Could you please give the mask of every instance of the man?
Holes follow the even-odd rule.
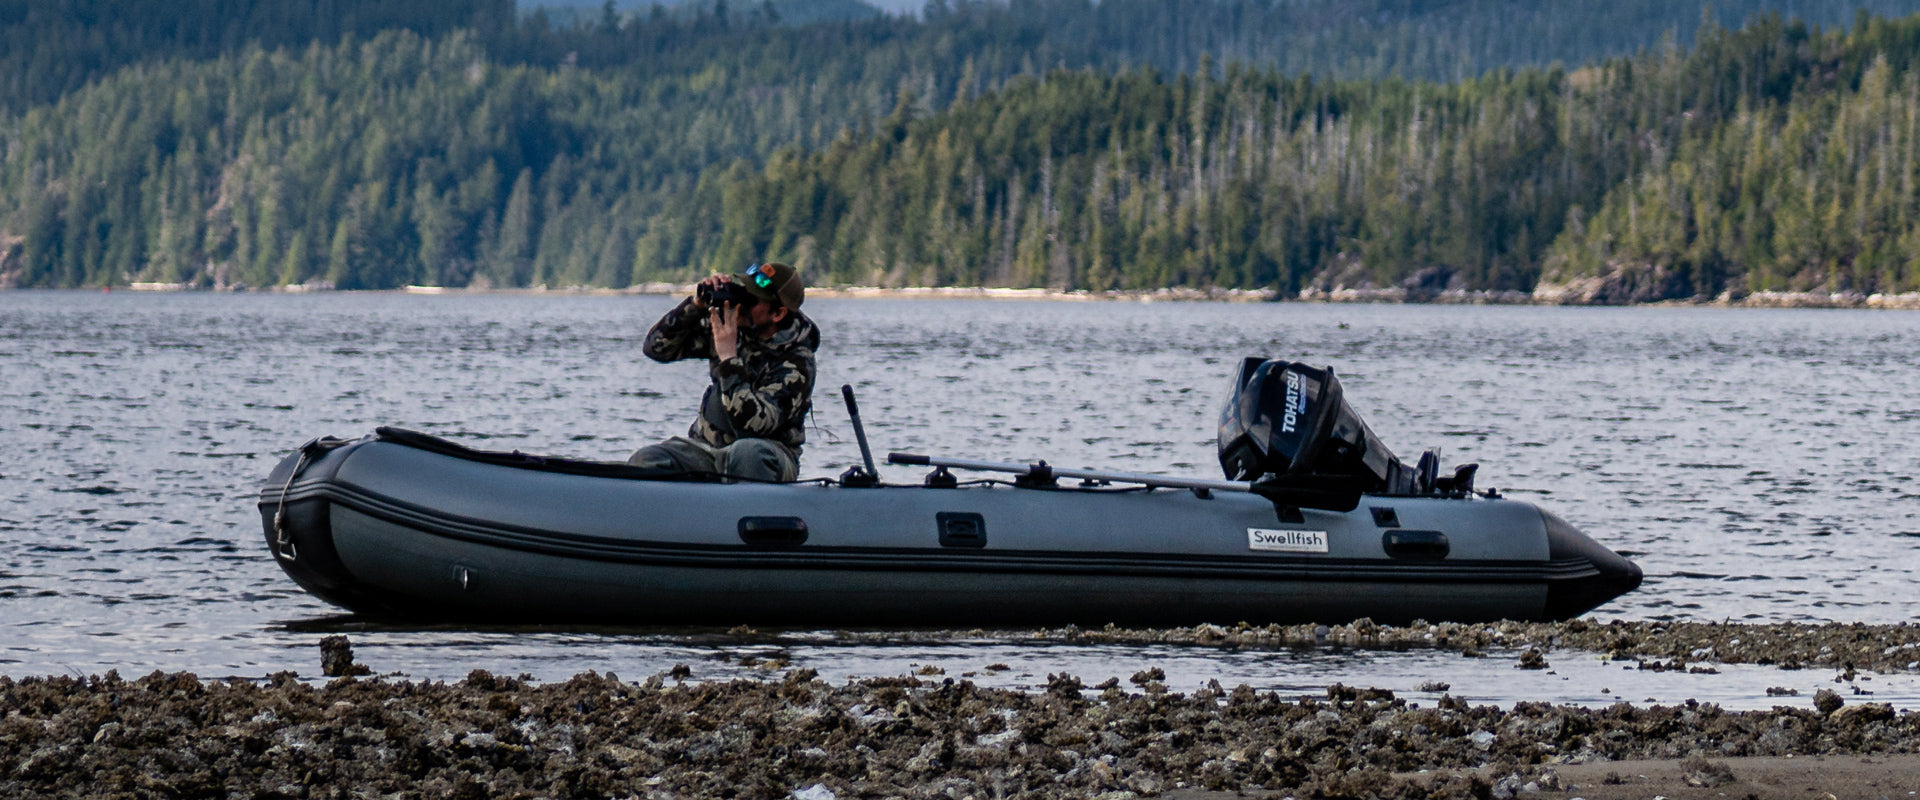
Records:
[[[696,287],[695,293],[668,312],[650,329],[642,349],[649,358],[663,363],[692,358],[708,359],[711,382],[703,397],[700,412],[688,435],[639,449],[628,463],[658,469],[712,473],[732,478],[762,481],[794,481],[814,382],[819,330],[799,309],[804,297],[804,284],[794,267],[780,263],[754,264],[735,276],[712,275]],[[721,302],[727,294],[738,296],[745,290],[740,303]]]

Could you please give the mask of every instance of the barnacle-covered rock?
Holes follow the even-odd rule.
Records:
[[[1050,675],[1045,692],[983,688],[964,680],[900,676],[829,685],[805,669],[762,679],[686,684],[655,675],[634,683],[591,672],[547,684],[476,671],[460,682],[423,682],[345,677],[318,685],[284,673],[259,680],[205,681],[187,673],[141,677],[0,679],[0,796],[79,797],[105,794],[221,796],[787,796],[806,789],[813,796],[1147,796],[1176,789],[1282,790],[1300,797],[1487,797],[1497,788],[1481,777],[1437,773],[1486,766],[1544,789],[1550,765],[1621,759],[1899,753],[1920,749],[1920,715],[1875,703],[1848,704],[1831,713],[1801,707],[1737,713],[1702,704],[1591,709],[1522,702],[1507,710],[1448,698],[1424,707],[1377,689],[1337,686],[1314,698],[1211,684],[1190,694],[1169,692],[1149,670],[1130,691],[1114,680],[1090,693],[1074,675]]]

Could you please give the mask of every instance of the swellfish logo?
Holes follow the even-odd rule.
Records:
[[[1328,537],[1326,531],[1247,528],[1249,549],[1257,551],[1303,553],[1328,553]]]

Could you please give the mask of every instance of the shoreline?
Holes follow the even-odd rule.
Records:
[[[1811,704],[1732,712],[1709,703],[1578,705],[1522,701],[1511,706],[1473,705],[1444,693],[1435,703],[1407,700],[1388,690],[1337,684],[1308,694],[1207,684],[1190,692],[1169,691],[1158,667],[1091,686],[1064,672],[1031,689],[986,688],[966,679],[917,674],[853,679],[834,686],[806,667],[749,679],[697,682],[685,665],[633,681],[590,671],[546,683],[474,670],[464,680],[432,681],[367,675],[344,635],[322,637],[315,663],[329,679],[282,672],[258,678],[204,679],[193,674],[0,677],[0,797],[175,796],[470,798],[491,797],[762,797],[829,798],[1164,797],[1556,799],[1695,798],[1920,797],[1920,711],[1822,689]],[[1786,667],[1920,671],[1920,625],[1874,624],[1598,622],[1578,619],[1563,623],[1247,626],[1158,629],[1039,629],[1023,635],[1080,644],[1153,641],[1252,649],[1334,644],[1364,648],[1424,647],[1583,650],[1686,668],[1688,663],[1771,663]],[[899,641],[981,636],[977,630],[866,633]]]
[[[1091,302],[1190,302],[1421,305],[1498,305],[1552,307],[1633,307],[1920,310],[1920,291],[1897,294],[1838,292],[1770,292],[1618,304],[1566,302],[1556,293],[1543,294],[1514,291],[1419,291],[1402,288],[1364,288],[1306,289],[1283,299],[1273,289],[1173,288],[1146,290],[1067,291],[1039,288],[822,286],[808,288],[808,297],[843,299],[962,299]],[[356,292],[437,295],[479,295],[676,296],[691,293],[692,284],[648,283],[617,289],[585,287],[539,287],[506,289],[417,286],[377,290],[346,290]],[[142,293],[209,293],[252,292],[272,294],[330,293],[340,291],[325,285],[300,285],[259,288],[233,287],[198,288],[187,285],[137,282],[117,289]],[[85,287],[55,291],[91,291]]]
[[[1187,694],[1167,691],[1149,671],[1089,687],[1071,675],[1050,675],[1045,691],[986,689],[955,679],[873,678],[832,686],[806,668],[759,681],[687,684],[679,668],[635,682],[589,672],[539,685],[476,670],[460,682],[415,682],[342,677],[316,687],[287,672],[251,680],[204,681],[189,673],[0,679],[0,795],[12,797],[174,796],[337,797],[794,797],[812,800],[861,797],[1256,797],[1513,798],[1717,797],[1735,787],[1761,797],[1899,797],[1920,789],[1920,713],[1833,698],[1818,708],[1727,713],[1709,704],[1588,709],[1524,702],[1508,710],[1443,697],[1431,708],[1394,697],[1392,692],[1335,685],[1316,697],[1211,685]]]

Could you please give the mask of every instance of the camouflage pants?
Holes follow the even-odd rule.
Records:
[[[797,479],[797,459],[791,449],[781,443],[766,439],[744,438],[724,447],[716,447],[685,437],[675,436],[661,443],[640,448],[628,460],[629,464],[646,467],[691,472],[715,473],[732,478],[771,482],[789,482]]]

